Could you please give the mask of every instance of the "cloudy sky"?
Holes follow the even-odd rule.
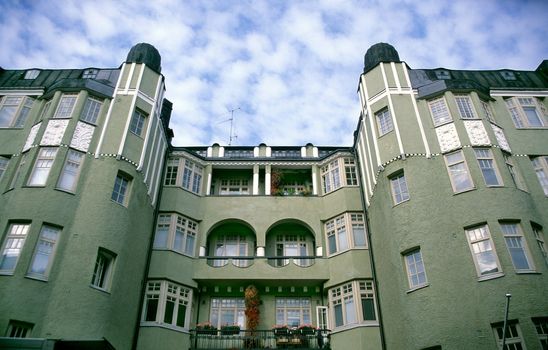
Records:
[[[548,56],[548,1],[505,0],[443,1],[439,0],[387,1],[366,0],[274,1],[196,1],[165,0],[141,1],[1,0],[0,8],[0,66],[6,69],[29,68],[119,67],[132,45],[139,42],[150,42],[160,51],[167,88],[166,97],[174,103],[171,125],[175,132],[174,146],[229,144],[230,110],[234,109],[235,135],[232,145],[256,145],[263,141],[269,145],[351,145],[359,111],[357,84],[363,65],[363,55],[371,45],[383,41],[395,46],[401,58],[412,68],[487,69],[503,68],[533,70]]]

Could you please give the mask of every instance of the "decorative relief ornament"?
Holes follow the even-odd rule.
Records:
[[[95,127],[86,123],[78,122],[71,141],[70,143],[70,147],[77,149],[81,151],[87,152],[89,148],[93,135]]]
[[[28,136],[22,151],[24,152],[31,148],[34,142],[39,129],[41,125],[41,122],[32,127],[30,132]]]
[[[498,143],[501,149],[502,149],[508,152],[511,152],[511,150],[508,142],[503,131],[503,129],[493,124],[492,123],[492,128],[494,132]]]
[[[41,140],[40,145],[52,146],[56,146],[60,145],[64,134],[70,120],[49,120],[48,124],[44,134]]]
[[[490,145],[491,143],[483,123],[481,120],[475,120],[471,121],[463,121],[470,140],[471,146],[484,145]]]
[[[449,123],[436,128],[436,132],[441,151],[442,153],[450,151],[461,147],[461,143],[459,139],[457,131],[454,123]]]

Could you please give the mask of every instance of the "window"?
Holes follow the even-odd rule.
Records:
[[[448,154],[444,156],[449,175],[453,190],[456,193],[462,192],[474,188],[474,185],[470,176],[468,168],[463,154],[461,150]]]
[[[505,163],[510,174],[513,182],[516,187],[517,188],[526,191],[527,189],[518,168],[515,166],[513,160],[511,156],[505,153],[503,153],[504,159],[505,159]]]
[[[409,194],[404,174],[403,172],[391,177],[390,180],[391,187],[394,204],[398,204],[403,202],[409,200]]]
[[[129,193],[130,186],[131,182],[131,178],[127,175],[121,172],[119,172],[116,177],[111,198],[114,201],[122,205],[127,205],[127,200]]]
[[[480,277],[492,275],[501,272],[500,265],[490,235],[489,230],[487,225],[483,225],[465,230],[467,239],[469,244],[478,276]]]
[[[500,73],[503,78],[503,79],[508,80],[516,80],[516,76],[514,72],[505,70],[507,71],[501,71]]]
[[[54,161],[58,150],[58,148],[54,147],[44,147],[39,149],[39,153],[34,165],[28,184],[30,186],[46,186],[47,179]]]
[[[10,320],[6,334],[6,337],[15,338],[30,338],[32,330],[34,325],[32,323],[24,322],[20,321]]]
[[[0,156],[0,179],[1,181],[2,177],[6,170],[9,162],[9,158],[2,156]]]
[[[217,256],[231,257],[246,256],[248,255],[248,243],[243,235],[232,234],[230,235],[223,235],[218,237],[216,241],[214,255]],[[250,264],[251,260],[245,260],[233,259],[232,262],[235,266],[246,267]],[[224,266],[229,262],[225,259],[217,259],[213,261],[213,266],[218,267]]]
[[[164,185],[169,186],[175,186],[177,183],[177,176],[179,163],[179,159],[169,159],[167,162],[166,169],[166,173]]]
[[[548,156],[539,156],[531,158],[531,161],[536,174],[540,184],[543,189],[545,195],[548,196]]]
[[[513,97],[505,100],[506,105],[510,113],[513,122],[516,128],[532,128],[548,126],[546,119],[546,110],[543,104],[543,102],[533,97]]]
[[[9,188],[14,188],[18,180],[21,173],[21,171],[25,164],[27,154],[25,153],[26,154],[22,154],[20,160],[14,175],[13,176],[10,182],[10,184]]]
[[[484,148],[475,148],[474,152],[480,168],[482,172],[483,177],[487,186],[501,186],[502,182],[500,179],[492,153],[490,149]]]
[[[28,70],[25,72],[24,79],[34,79],[39,75],[40,71],[41,70],[33,69],[32,70]]]
[[[428,102],[430,111],[434,122],[434,126],[438,126],[448,122],[452,121],[452,118],[447,107],[444,97],[439,98],[435,99]]]
[[[83,71],[82,75],[82,79],[94,79],[96,78],[98,73],[98,69],[87,69]]]
[[[221,179],[221,185],[219,195],[245,195],[249,194],[249,180],[245,179]]]
[[[325,194],[326,194],[337,189],[341,186],[340,173],[339,164],[338,159],[333,161],[321,168],[323,188]]]
[[[376,309],[373,285],[372,281],[361,281],[357,280],[343,284],[343,285],[330,289],[329,294],[329,300],[335,328],[351,324],[362,323],[368,323],[372,321],[376,322]]]
[[[36,277],[47,278],[48,275],[51,268],[59,236],[61,230],[55,227],[44,225],[41,230],[37,245],[35,249],[30,268],[27,275]]]
[[[379,137],[384,135],[389,132],[393,130],[393,124],[390,112],[387,108],[375,114],[377,122]]]
[[[43,109],[42,110],[39,118],[40,120],[44,119],[47,115],[49,111],[52,101],[53,100],[48,100],[44,105]]]
[[[146,115],[142,112],[138,110],[135,110],[132,117],[130,124],[129,130],[134,134],[138,136],[141,136],[143,129],[146,117]]]
[[[303,235],[290,234],[282,235],[281,234],[276,236],[276,256],[294,256],[308,256],[309,254],[307,247],[306,237]],[[301,266],[309,266],[309,262],[308,259],[301,259],[295,258],[293,260],[296,265]],[[276,266],[285,266],[289,263],[289,259],[276,259]]]
[[[199,194],[201,190],[201,186],[203,167],[187,159],[183,159],[184,163],[183,173],[182,180],[182,187],[194,193]]]
[[[167,281],[148,281],[146,290],[143,310],[142,321],[145,324],[149,323],[160,324],[188,329],[190,317],[190,307],[192,299],[192,292],[190,288]]]
[[[442,80],[444,80],[451,79],[451,75],[449,71],[448,70],[438,69],[439,70],[435,70],[435,74],[437,79]]]
[[[541,347],[541,349],[548,349],[548,317],[533,317],[532,320],[535,326],[535,327]]]
[[[406,268],[409,286],[412,289],[427,285],[427,279],[421,252],[420,249],[416,249],[404,254],[404,257]]]
[[[99,100],[91,97],[87,97],[82,113],[80,117],[81,120],[92,124],[97,124],[97,119],[102,105],[102,101]]]
[[[276,308],[276,325],[286,325],[290,327],[297,327],[306,324],[311,324],[311,303],[309,298],[276,298],[275,302]]]
[[[20,96],[5,96],[0,98],[0,128],[22,128],[34,103],[34,99],[30,97]]]
[[[194,252],[198,225],[195,221],[189,219],[183,216],[175,214],[159,214],[158,219],[153,248],[158,249],[170,249],[186,255],[193,256]]]
[[[533,232],[538,246],[542,254],[547,265],[548,265],[548,251],[545,244],[544,235],[542,231],[542,227],[534,223],[531,223]]]
[[[92,278],[91,285],[95,287],[106,291],[110,288],[116,254],[105,249],[99,248],[95,264]]]
[[[517,320],[509,320],[507,323],[505,335],[505,346],[503,350],[521,350],[526,348],[522,340],[522,336],[520,328]],[[492,326],[495,336],[495,338],[499,349],[502,345],[503,335],[504,322],[498,322],[500,323],[492,324]]]
[[[243,298],[212,298],[210,308],[210,321],[214,327],[220,329],[222,325],[239,325],[241,329],[245,329],[245,303]]]
[[[358,185],[356,172],[355,160],[352,158],[344,158],[344,164],[346,181],[346,185],[349,186],[356,186]]]
[[[467,95],[457,95],[456,94],[455,99],[458,109],[460,116],[463,119],[472,119],[476,118],[470,97]]]
[[[325,226],[325,231],[327,236],[328,250],[328,254],[330,255],[347,250],[350,248],[366,248],[367,246],[365,227],[364,219],[364,215],[360,213],[346,213],[333,219],[326,221]],[[351,231],[350,235],[347,233]]]
[[[54,118],[70,118],[72,114],[77,98],[77,94],[64,94],[61,98],[56,111],[53,117]]]
[[[491,122],[491,123],[495,123],[494,115],[490,106],[488,102],[481,100],[480,102],[485,116],[487,120]]]
[[[532,271],[534,268],[528,249],[527,244],[523,236],[520,225],[516,223],[501,222],[500,224],[503,235],[515,269],[518,271]]]
[[[67,156],[57,187],[64,190],[71,192],[75,190],[84,157],[84,153],[72,150],[68,150]]]
[[[0,258],[0,273],[13,273],[25,242],[30,225],[28,224],[12,223],[8,228],[2,248],[2,255]]]

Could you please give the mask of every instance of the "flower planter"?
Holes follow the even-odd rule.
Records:
[[[221,334],[224,335],[235,335],[240,333],[240,328],[222,328],[221,330]]]
[[[216,335],[217,333],[217,329],[196,329],[196,334],[201,335]]]

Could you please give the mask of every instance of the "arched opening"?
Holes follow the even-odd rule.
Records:
[[[267,231],[266,238],[266,254],[269,258],[268,261],[271,266],[280,267],[286,266],[291,263],[301,267],[306,267],[310,266],[314,263],[315,241],[313,232],[302,222],[295,220],[287,220],[275,224]]]
[[[238,267],[247,267],[253,264],[253,258],[256,247],[256,237],[255,233],[247,223],[239,220],[229,220],[214,226],[208,235],[207,241],[208,263],[210,266],[217,267],[225,266],[230,263]],[[229,257],[229,259],[218,258],[220,257]],[[233,257],[239,257],[236,259]]]

